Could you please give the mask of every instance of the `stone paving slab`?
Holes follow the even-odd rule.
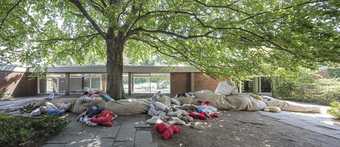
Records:
[[[153,147],[158,145],[154,143],[153,144],[152,135],[150,131],[137,131],[135,137],[135,147]]]
[[[130,141],[134,139],[135,134],[136,130],[133,123],[129,123],[121,125],[120,130],[119,128],[119,132],[116,138],[117,141]]]
[[[311,114],[307,113],[287,112],[273,113],[260,111],[260,114],[273,118],[277,119],[278,121],[283,122],[290,125],[305,129],[325,135],[333,137],[340,139],[340,125],[336,124],[331,116],[324,114]]]
[[[115,142],[113,143],[113,147],[134,147],[134,142],[130,141],[126,142]],[[148,147],[147,145],[146,147]]]
[[[137,115],[139,116],[120,117],[113,122],[113,127],[100,127],[102,126],[91,127],[82,125],[74,119],[76,118],[74,117],[70,119],[72,120],[69,124],[60,134],[49,139],[43,147],[157,147],[157,144],[152,142],[151,129],[145,129],[149,127],[142,122],[146,120],[145,115]]]

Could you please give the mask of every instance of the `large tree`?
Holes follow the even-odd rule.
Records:
[[[248,75],[265,73],[279,69],[293,69],[299,66],[311,67],[317,63],[340,62],[339,17],[340,12],[338,0],[33,0],[0,0],[0,49],[1,61],[12,63],[16,61],[37,67],[54,64],[61,60],[75,59],[79,63],[86,61],[85,57],[92,56],[106,58],[107,76],[107,93],[115,98],[122,98],[123,53],[137,57],[141,57],[147,54],[157,53],[191,65],[215,77],[243,77]]]

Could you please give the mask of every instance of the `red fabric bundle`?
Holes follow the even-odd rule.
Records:
[[[171,139],[174,133],[173,129],[169,127],[161,134],[162,138],[166,140]]]
[[[207,118],[206,117],[206,113],[204,112],[200,112],[198,118],[198,119],[202,120],[206,120]]]
[[[190,112],[189,115],[190,116],[194,118],[195,119],[206,120],[207,118],[206,117],[206,113],[204,112],[199,112],[201,113],[195,112]]]
[[[164,123],[159,123],[160,124],[156,124],[154,127],[157,132],[161,134],[162,133],[168,128],[168,125]]]
[[[174,133],[175,134],[179,134],[181,132],[181,128],[177,127],[179,126],[173,125],[169,125],[165,123],[158,123],[160,124],[156,124],[154,127],[155,130],[160,134],[161,134],[162,138],[166,140],[171,139]]]
[[[190,112],[189,115],[190,116],[194,118],[195,119],[197,119],[198,113],[196,112]]]
[[[210,101],[203,101],[199,100],[197,101],[199,105],[210,105]]]
[[[203,101],[203,104],[206,105],[210,105],[210,102],[208,101]]]
[[[175,125],[171,125],[170,127],[173,131],[174,134],[179,134],[181,132],[181,128]]]
[[[112,127],[113,113],[111,111],[107,110],[104,110],[99,114],[90,119],[90,121],[99,125],[100,125],[108,127]]]
[[[209,116],[209,117],[214,118],[218,118],[219,117],[218,114],[220,113],[216,112],[212,112],[214,113],[210,113]]]

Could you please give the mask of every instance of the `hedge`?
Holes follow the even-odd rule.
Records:
[[[0,146],[13,147],[22,147],[35,146],[39,146],[45,142],[49,137],[58,133],[64,128],[65,128],[67,124],[67,119],[59,117],[45,116],[37,118],[33,118],[18,116],[11,116],[4,114],[0,114]]]

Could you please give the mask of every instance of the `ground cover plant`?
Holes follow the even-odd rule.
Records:
[[[4,114],[0,114],[0,146],[5,147],[18,147],[22,146],[26,147],[35,146],[40,146],[47,138],[60,132],[67,125],[67,121],[63,118],[57,117],[45,116],[37,118],[33,118],[18,116],[12,116]]]

